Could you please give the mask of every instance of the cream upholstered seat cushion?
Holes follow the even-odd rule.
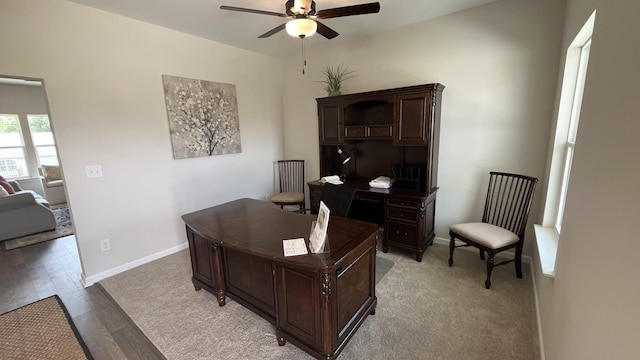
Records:
[[[272,197],[271,201],[277,203],[300,203],[304,201],[304,194],[299,192],[284,192],[278,194],[273,197]]]
[[[518,242],[519,238],[515,233],[500,227],[490,224],[482,222],[475,222],[473,223],[463,223],[450,226],[450,230],[468,239],[492,249],[497,249]]]

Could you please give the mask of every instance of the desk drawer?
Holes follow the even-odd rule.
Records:
[[[395,219],[416,222],[418,219],[417,211],[413,209],[401,208],[402,207],[387,206],[387,217],[390,219]]]
[[[364,139],[366,135],[366,131],[365,126],[345,126],[345,138],[347,139],[360,138]]]
[[[387,203],[389,207],[398,207],[414,209],[418,209],[421,202],[419,199],[403,198],[391,197],[390,199],[389,197]]]
[[[367,137],[372,138],[379,138],[384,139],[389,138],[389,140],[392,136],[392,126],[390,125],[372,125],[367,127]]]
[[[387,232],[387,240],[390,242],[399,243],[415,247],[417,243],[418,235],[418,227],[414,224],[410,224],[401,222],[391,221],[387,221],[387,227],[384,232]]]
[[[355,196],[354,194],[354,199],[372,202],[381,203],[382,203],[383,197],[382,195],[375,193],[374,193],[367,191],[356,191]]]

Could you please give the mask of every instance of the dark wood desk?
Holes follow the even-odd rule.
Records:
[[[377,223],[384,227],[383,252],[387,253],[389,245],[408,250],[415,254],[416,259],[419,263],[427,247],[432,244],[435,236],[434,225],[436,197],[437,188],[430,193],[403,188],[392,187],[388,189],[370,188],[369,179],[355,178],[348,178],[344,185],[357,189],[354,198],[348,217],[365,221]],[[323,184],[318,180],[308,183],[312,212],[317,212],[319,205]]]
[[[216,295],[220,306],[224,306],[226,295],[274,324],[278,343],[283,346],[287,340],[319,359],[334,359],[344,347],[368,314],[374,314],[377,301],[375,294],[375,260],[377,225],[360,221],[331,216],[328,231],[329,253],[284,257],[282,240],[303,237],[308,241],[311,224],[315,216],[286,212],[268,202],[250,199],[241,199],[184,215],[193,271],[192,280],[196,290],[204,288]]]

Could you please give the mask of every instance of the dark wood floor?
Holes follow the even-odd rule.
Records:
[[[0,314],[55,294],[59,295],[72,317],[77,328],[95,359],[166,359],[128,317],[99,284],[84,289],[80,281],[81,270],[74,235],[13,250],[0,252]]]

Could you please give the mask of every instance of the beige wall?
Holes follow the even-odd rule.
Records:
[[[279,60],[223,45],[65,1],[4,0],[0,6],[0,48],[4,49],[0,63],[0,75],[14,75],[44,79],[54,129],[61,157],[84,272],[90,282],[120,270],[133,262],[140,262],[177,249],[186,243],[181,215],[195,210],[241,197],[263,198],[273,191],[272,162],[282,156],[281,92]],[[236,84],[238,99],[242,153],[230,155],[173,160],[161,78],[163,74]],[[85,165],[102,164],[104,178],[86,179]],[[110,238],[112,251],[100,253],[99,240]]]
[[[357,76],[346,81],[344,94],[434,82],[439,82],[447,86],[443,92],[438,182],[439,187],[436,215],[436,236],[448,239],[448,226],[456,222],[476,220],[481,216],[489,170],[497,170],[521,173],[543,178],[548,140],[552,117],[564,12],[564,1],[546,0],[542,1],[502,1],[374,36],[352,43],[333,45],[328,41],[323,49],[307,49],[307,75],[302,76],[300,55],[283,60],[285,154],[305,158],[310,165],[307,175],[309,180],[329,174],[319,174],[316,106],[314,98],[326,96],[322,89],[320,69],[327,63],[336,64],[342,63],[357,72]],[[532,254],[532,230],[525,244],[525,254]],[[534,213],[540,204],[541,192],[537,192]]]
[[[640,168],[638,160],[637,135],[640,131],[637,111],[640,77],[640,50],[637,39],[640,29],[640,3],[634,0],[568,0],[563,49],[566,49],[592,12],[597,10],[577,140],[561,237],[557,255],[555,280],[540,276],[538,265],[536,275],[546,359],[639,359],[640,355],[637,340],[640,333],[640,282],[638,278],[640,271],[636,250],[640,251],[636,227],[638,221],[640,198]]]

